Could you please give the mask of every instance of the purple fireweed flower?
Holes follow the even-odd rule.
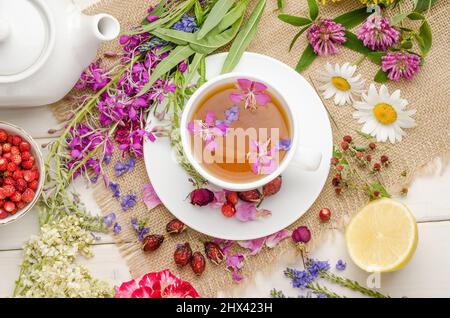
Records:
[[[111,227],[113,225],[116,218],[116,217],[115,213],[111,213],[107,215],[104,218],[104,223],[107,227]]]
[[[181,20],[175,23],[172,28],[175,30],[182,31],[188,33],[193,33],[197,31],[198,27],[195,20],[195,17],[191,16],[187,14],[184,14],[181,19]]]
[[[151,15],[146,17],[147,21],[149,21],[151,23],[157,21],[159,18],[159,16]]]
[[[258,105],[264,106],[270,103],[271,99],[270,95],[266,94],[267,86],[261,82],[253,81],[246,79],[237,79],[237,88],[241,91],[237,93],[230,93],[230,99],[235,103],[239,103],[244,101],[245,109],[256,110]]]
[[[158,80],[154,84],[149,92],[149,99],[150,99],[161,104],[169,93],[171,93],[175,92],[177,88],[175,84],[168,81]]]
[[[181,73],[185,73],[186,71],[188,66],[186,60],[184,61],[180,63],[179,62],[178,69]]]
[[[106,97],[98,102],[98,109],[100,113],[100,119],[99,117],[100,122],[103,127],[108,127],[114,122],[118,122],[124,119],[126,114],[125,110],[127,105],[127,104],[121,97],[112,95],[114,96],[107,95]]]
[[[323,56],[335,55],[338,51],[337,46],[342,44],[342,43],[346,42],[345,33],[345,28],[340,24],[333,21],[329,19],[320,19],[317,23],[313,24],[307,31],[307,37],[309,42],[313,48],[314,52],[318,55]]]
[[[121,230],[121,226],[117,223],[115,223],[113,227],[113,231],[115,235],[118,235],[119,234]]]
[[[109,83],[111,79],[105,70],[100,67],[101,61],[100,59],[95,62],[90,64],[88,68],[81,75],[79,80],[74,88],[81,89],[89,88],[95,91],[101,90],[103,88]]]
[[[119,42],[123,49],[126,53],[132,53],[138,48],[140,44],[148,40],[150,36],[148,33],[140,33],[142,34],[130,35],[123,35],[119,38]]]
[[[215,138],[218,136],[224,136],[228,127],[224,123],[219,123],[219,125],[216,125],[216,116],[214,112],[209,111],[206,116],[204,121],[199,120],[195,120],[189,123],[187,129],[191,134],[200,136],[205,142],[205,148],[209,151],[214,151],[217,145],[216,146]]]
[[[278,167],[278,163],[276,159],[275,154],[278,150],[275,146],[270,149],[268,147],[271,141],[270,139],[263,142],[259,142],[255,140],[250,140],[250,150],[247,156],[250,162],[252,162],[252,170],[254,174],[270,174],[275,171]]]
[[[113,197],[116,198],[120,198],[120,185],[116,183],[110,182],[109,183],[109,187],[113,193]]]
[[[344,271],[346,268],[347,264],[342,260],[338,260],[335,266],[337,270]]]
[[[225,112],[226,119],[224,120],[216,120],[216,126],[229,126],[234,122],[238,120],[239,116],[239,110],[238,106],[233,106],[228,109]]]
[[[361,26],[357,31],[357,37],[362,41],[365,46],[373,50],[380,50],[385,51],[394,45],[399,41],[400,37],[400,32],[390,25],[388,20],[384,17],[375,15],[370,15],[367,19]]]
[[[420,60],[419,56],[405,52],[391,52],[382,57],[382,70],[387,73],[388,78],[394,81],[398,81],[402,78],[409,80],[411,80],[415,74],[419,71],[420,67]]]
[[[122,198],[121,205],[123,211],[126,211],[130,209],[136,205],[137,201],[137,197],[136,193],[131,193],[126,195],[125,194]]]
[[[139,241],[143,241],[145,237],[150,231],[151,230],[147,227],[145,227],[145,223],[147,222],[139,221],[136,217],[132,217],[130,222],[133,228],[138,235],[138,237]]]

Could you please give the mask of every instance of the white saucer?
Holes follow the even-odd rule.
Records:
[[[299,74],[293,69],[279,61],[267,56],[246,52],[234,71],[248,73],[277,82],[280,91],[290,105],[298,105],[296,117],[299,123],[300,144],[322,152],[323,158],[320,168],[314,172],[301,172],[292,167],[287,169],[283,174],[283,183],[281,191],[277,194],[264,200],[262,207],[271,211],[273,216],[243,223],[234,218],[227,218],[223,216],[220,210],[209,207],[194,207],[186,197],[193,189],[192,185],[188,180],[188,176],[173,158],[168,138],[159,138],[154,142],[147,141],[144,145],[144,156],[147,172],[156,192],[163,203],[171,212],[175,216],[192,229],[217,238],[232,240],[247,240],[267,236],[289,226],[304,214],[318,197],[328,176],[330,159],[332,154],[332,133],[330,123],[325,109],[320,99],[310,84]],[[226,56],[226,52],[207,57],[207,78],[211,79],[219,75]]]

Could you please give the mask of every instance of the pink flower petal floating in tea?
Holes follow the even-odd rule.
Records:
[[[149,210],[150,210],[162,203],[155,191],[153,185],[151,184],[146,184],[145,186],[144,184],[143,195],[143,200]]]
[[[224,123],[220,123],[216,126],[216,116],[214,112],[208,111],[205,117],[204,121],[199,120],[195,120],[189,123],[187,128],[190,133],[194,135],[200,136],[205,142],[205,148],[209,151],[214,151],[217,145],[216,146],[215,138],[218,136],[223,136],[226,134],[228,126]]]
[[[263,209],[259,211],[255,203],[244,202],[244,203],[239,204],[236,208],[236,212],[235,216],[238,220],[242,222],[246,222],[255,220],[260,217],[266,217],[271,215],[271,212]]]
[[[274,155],[279,149],[277,147],[273,147],[271,150],[267,150],[270,143],[270,139],[264,142],[259,142],[255,140],[250,140],[250,151],[247,155],[247,157],[252,163],[252,170],[254,174],[270,174],[275,171],[278,167],[278,162],[275,160]]]
[[[230,99],[235,103],[239,103],[244,101],[245,109],[249,109],[252,111],[256,110],[258,105],[264,106],[268,104],[271,100],[270,95],[266,94],[267,86],[260,82],[248,80],[249,79],[237,79],[237,87],[242,91],[239,93],[230,93]]]

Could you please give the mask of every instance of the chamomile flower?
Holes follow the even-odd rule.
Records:
[[[337,105],[342,106],[353,101],[355,96],[360,96],[363,91],[363,86],[364,80],[362,80],[360,74],[354,76],[357,66],[346,63],[341,66],[337,64],[333,67],[330,63],[326,63],[325,70],[320,73],[318,79],[323,85],[318,88],[323,92],[324,99],[331,99],[334,95],[334,103]]]
[[[416,113],[416,110],[404,110],[408,103],[406,99],[400,98],[400,90],[397,90],[391,95],[385,85],[381,85],[379,93],[374,84],[371,84],[367,94],[362,94],[362,101],[353,103],[354,108],[358,110],[353,113],[353,117],[357,119],[359,123],[363,123],[362,132],[372,135],[379,141],[384,142],[388,140],[392,143],[402,140],[402,136],[405,135],[404,128],[412,128],[416,126],[415,120],[410,117]]]

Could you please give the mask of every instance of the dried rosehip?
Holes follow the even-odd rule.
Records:
[[[356,153],[356,157],[359,159],[361,159],[363,157],[363,153],[359,151]]]
[[[205,242],[204,245],[205,249],[205,253],[209,260],[216,265],[219,265],[224,259],[224,254],[222,250],[219,245],[213,242]]]
[[[381,168],[381,164],[379,163],[375,163],[373,166],[373,171],[380,171]]]
[[[371,155],[366,155],[365,158],[366,161],[369,162],[370,162],[372,158],[371,159]]]
[[[207,189],[196,189],[191,192],[190,196],[191,200],[191,204],[199,206],[204,206],[210,203],[214,200],[214,193],[211,191]]]
[[[380,159],[381,163],[386,165],[389,161],[389,159],[387,155],[382,155]]]
[[[375,150],[376,146],[376,144],[375,143],[371,143],[370,142],[369,147],[371,150]]]
[[[233,191],[227,191],[226,196],[226,198],[227,202],[232,204],[235,205],[238,203],[238,196],[237,192]]]
[[[349,143],[345,141],[342,141],[341,144],[341,148],[345,151],[349,149]]]
[[[267,184],[263,186],[263,195],[264,197],[268,197],[274,195],[280,191],[282,184],[282,178],[280,175],[273,180]]]
[[[192,251],[190,246],[188,242],[184,244],[178,244],[174,253],[174,260],[177,265],[181,267],[183,267],[189,263],[191,259],[192,255]]]
[[[204,272],[206,264],[206,262],[205,258],[199,251],[193,253],[190,263],[192,270],[196,275],[200,275]]]
[[[352,137],[349,135],[347,135],[343,137],[343,141],[348,142],[346,143],[351,143],[352,141]]]
[[[142,244],[142,248],[144,252],[149,252],[154,251],[160,247],[164,240],[164,237],[165,236],[153,234],[155,235],[149,235],[145,237]]]
[[[177,219],[173,219],[173,220],[169,222],[166,226],[166,231],[170,234],[178,234],[182,232],[186,229],[186,227],[184,223]]]
[[[227,202],[223,204],[221,209],[222,213],[225,217],[233,217],[236,213],[236,209],[234,205],[231,203]]]
[[[242,192],[239,192],[238,195],[240,199],[246,202],[258,202],[261,200],[262,196],[259,190],[255,189],[253,190],[246,191]]]

